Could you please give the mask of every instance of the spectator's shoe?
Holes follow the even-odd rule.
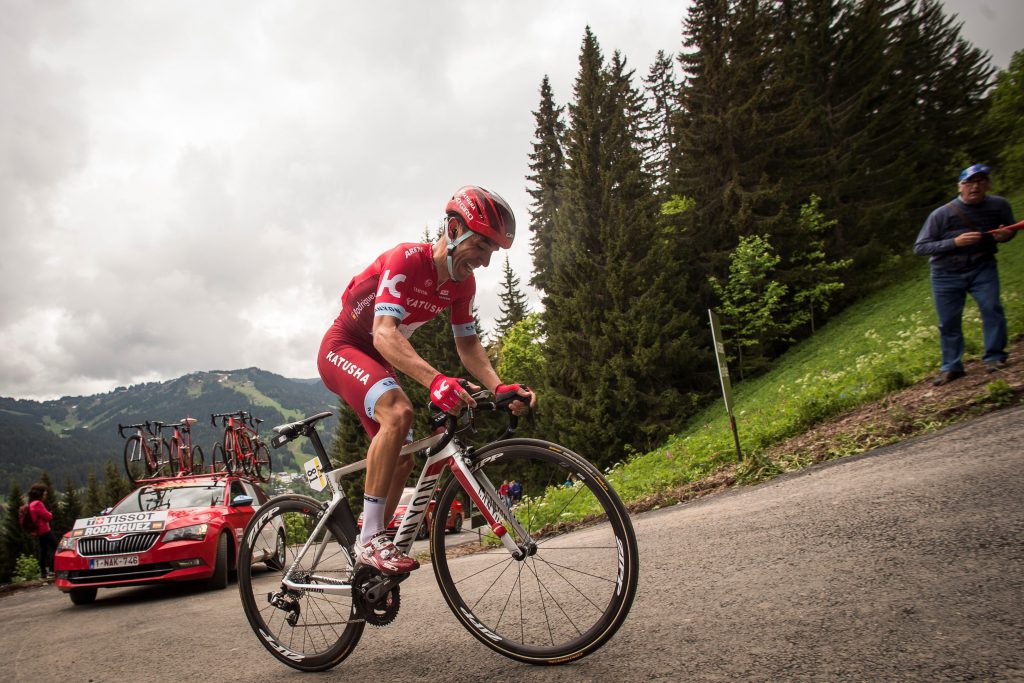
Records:
[[[986,368],[988,373],[993,373],[1005,369],[1008,365],[1008,361],[1004,359],[1002,360],[986,362]]]
[[[358,540],[353,547],[357,566],[362,565],[376,569],[383,574],[392,575],[408,573],[420,567],[419,562],[400,551],[383,533],[373,538],[365,547]]]
[[[943,372],[933,381],[933,386],[942,386],[965,376],[966,373],[962,370],[953,370],[949,371]]]

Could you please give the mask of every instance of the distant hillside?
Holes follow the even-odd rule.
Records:
[[[199,419],[193,430],[193,442],[201,446],[209,463],[212,447],[223,432],[210,426],[210,413],[247,410],[263,420],[260,431],[264,435],[275,425],[313,413],[329,410],[336,413],[337,398],[317,380],[290,379],[255,368],[227,371],[195,372],[173,380],[117,388],[109,393],[85,397],[64,397],[57,400],[41,402],[0,397],[0,491],[6,493],[12,481],[17,481],[24,491],[46,469],[56,487],[61,488],[68,477],[79,485],[84,484],[89,469],[93,467],[101,477],[104,462],[110,458],[122,468],[124,441],[117,435],[117,425],[153,420],[176,422],[187,415]],[[313,454],[306,440],[290,445],[292,450],[272,451],[275,472],[282,469],[297,470],[296,457]],[[324,421],[323,438],[327,446],[333,433],[336,417]]]

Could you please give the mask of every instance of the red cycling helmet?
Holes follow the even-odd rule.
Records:
[[[448,202],[445,209],[446,214],[458,216],[463,220],[470,231],[484,235],[505,249],[511,248],[515,235],[515,219],[509,204],[496,193],[477,186],[465,186],[458,189]]]

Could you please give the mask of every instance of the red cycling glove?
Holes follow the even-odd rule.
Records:
[[[518,394],[518,391],[522,388],[528,391],[529,389],[520,384],[499,384],[495,389],[494,394],[497,399],[501,400],[502,395],[511,392]]]
[[[451,411],[460,402],[460,396],[459,392],[461,379],[447,377],[439,373],[435,377],[432,381],[429,391],[431,402],[445,412]]]

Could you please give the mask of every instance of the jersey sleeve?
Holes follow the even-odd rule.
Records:
[[[404,249],[398,248],[384,255],[380,271],[380,276],[374,302],[374,316],[392,316],[401,321],[408,317],[408,300],[410,285],[416,278],[419,260],[411,257],[415,255]]]
[[[475,296],[475,278],[467,279],[465,290],[451,303],[451,324],[454,337],[473,336],[477,335],[473,313],[473,303]]]

